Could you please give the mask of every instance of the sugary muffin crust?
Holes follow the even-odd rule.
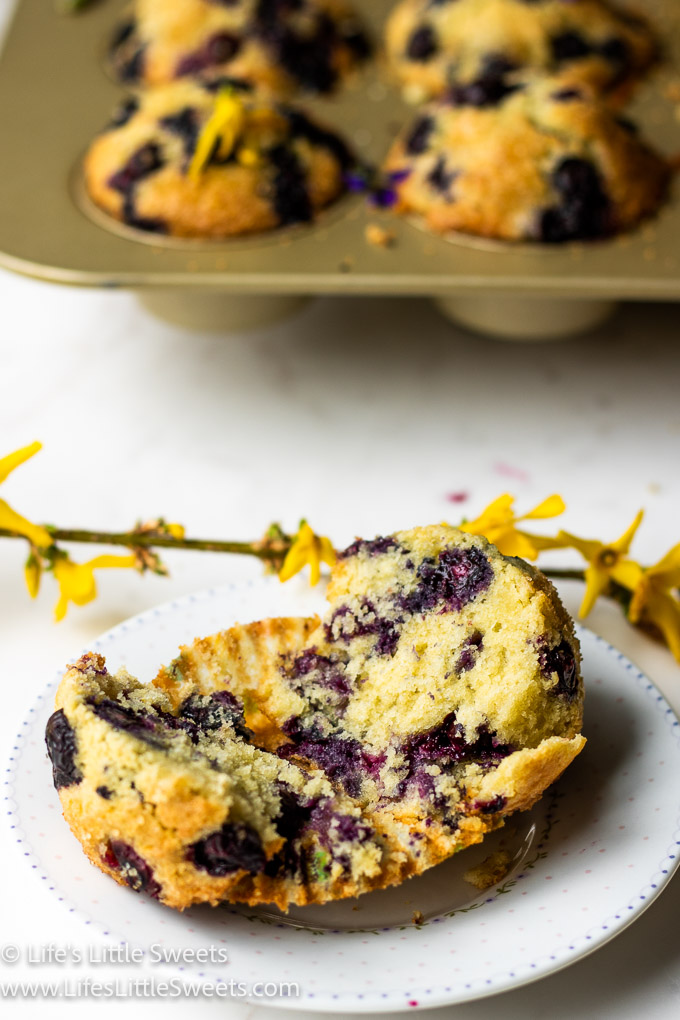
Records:
[[[630,229],[657,210],[666,197],[670,174],[669,164],[645,144],[630,121],[620,117],[585,85],[574,86],[567,77],[508,76],[456,86],[445,99],[424,107],[393,145],[384,167],[396,195],[395,211],[418,214],[434,232],[460,231],[503,240],[534,240],[548,243],[608,237]]]
[[[67,671],[47,731],[47,744],[66,819],[92,862],[118,880],[180,909],[196,902],[320,903],[390,885],[427,869],[501,825],[511,812],[529,808],[580,751],[583,695],[578,646],[571,623],[550,584],[528,564],[502,556],[483,540],[442,525],[354,543],[342,556],[333,572],[326,618],[259,621],[195,641],[146,687],[123,672],[110,677],[101,656],[87,655]]]
[[[127,83],[162,84],[181,77],[214,71],[246,79],[276,95],[289,95],[298,90],[326,93],[331,91],[370,53],[370,45],[357,13],[343,0],[178,0],[135,0],[126,17],[118,27],[110,46],[110,62],[118,78]]]
[[[113,218],[140,229],[184,237],[223,237],[270,230],[279,226],[312,221],[314,214],[338,198],[344,192],[344,173],[353,160],[342,139],[294,108],[251,95],[248,86],[238,80],[218,79],[202,82],[183,80],[125,100],[108,128],[92,143],[84,162],[85,182],[90,198]],[[200,133],[215,110],[216,98],[226,87],[243,98],[233,145],[225,155],[217,146],[199,175],[190,171]]]
[[[386,41],[391,67],[411,97],[418,100],[443,94],[450,86],[523,69],[553,73],[567,69],[573,82],[585,82],[615,98],[623,98],[654,60],[658,49],[650,26],[641,18],[601,0],[400,0],[386,25]]]

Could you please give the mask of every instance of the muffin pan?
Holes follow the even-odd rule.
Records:
[[[92,137],[104,124],[122,94],[103,69],[103,45],[125,5],[125,0],[108,0],[74,17],[61,16],[43,0],[21,0],[0,61],[0,131],[7,155],[0,198],[0,265],[29,276],[69,285],[131,288],[154,313],[192,328],[238,329],[272,320],[295,310],[310,296],[327,294],[432,296],[445,314],[478,331],[518,339],[545,339],[584,330],[603,320],[616,302],[628,300],[680,300],[680,211],[676,192],[657,219],[613,241],[558,247],[502,244],[464,236],[438,237],[388,212],[372,208],[363,195],[348,195],[310,226],[296,227],[246,239],[185,242],[142,234],[113,222],[93,208],[83,193],[79,162]],[[375,60],[335,97],[302,102],[312,114],[338,129],[363,160],[379,164],[402,123],[412,114]],[[644,7],[666,45],[665,61],[642,87],[630,111],[652,144],[668,155],[680,152],[680,10],[674,0],[649,0]],[[377,40],[393,0],[374,0],[363,14]],[[395,236],[393,245],[381,248],[366,241],[366,226],[377,222]]]

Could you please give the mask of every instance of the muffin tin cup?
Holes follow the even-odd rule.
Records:
[[[160,288],[134,290],[138,300],[147,311],[161,320],[176,326],[198,332],[227,332],[232,333],[253,330],[283,321],[299,313],[310,303],[311,298],[304,296],[270,295],[243,295],[231,294],[218,290],[196,288],[189,292]]]
[[[445,317],[473,332],[506,340],[538,341],[563,339],[590,331],[601,325],[612,316],[616,308],[616,302],[604,300],[593,301],[589,300],[544,298],[526,298],[509,295],[496,295],[489,299],[462,295],[435,298],[435,304]]]
[[[322,214],[315,224],[241,239],[181,242],[128,229],[89,207],[72,183],[79,179],[82,154],[121,98],[122,90],[108,77],[102,62],[103,45],[126,6],[126,0],[95,4],[76,17],[63,17],[42,0],[21,0],[0,59],[0,133],[7,154],[0,197],[0,266],[37,278],[72,285],[131,289],[152,313],[189,328],[228,332],[265,324],[297,311],[313,295],[430,296],[446,316],[474,331],[517,340],[554,339],[588,330],[603,320],[618,300],[680,300],[680,209],[673,195],[658,217],[632,233],[606,242],[552,246],[505,244],[473,238],[436,236],[387,210],[377,210],[361,195],[349,196]],[[380,164],[399,129],[415,115],[386,77],[381,59],[351,77],[343,91],[328,99],[298,100],[311,115],[342,133],[362,161]],[[669,97],[680,62],[680,8],[663,0],[648,0],[646,11],[666,43],[666,59],[639,91],[630,111],[652,143],[668,155],[680,151],[680,122]],[[374,0],[362,13],[378,40],[393,0]],[[365,229],[376,222],[394,237],[390,247],[369,244]]]

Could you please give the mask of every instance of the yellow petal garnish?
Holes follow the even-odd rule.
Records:
[[[185,536],[185,530],[184,526],[178,523],[167,523],[166,528],[170,536],[176,539],[183,539]]]
[[[618,539],[608,544],[595,540],[583,539],[565,531],[559,531],[558,538],[564,547],[570,547],[579,551],[589,564],[585,571],[586,589],[579,613],[580,617],[586,617],[591,611],[597,600],[607,589],[612,581],[631,591],[635,586],[641,574],[642,568],[627,556],[634,537],[643,519],[643,511],[639,511],[632,523]]]
[[[105,568],[136,568],[136,559],[133,555],[123,556],[104,554],[82,564],[75,563],[66,555],[59,556],[54,563],[53,572],[59,586],[60,594],[55,610],[55,619],[59,622],[66,614],[69,602],[82,606],[93,600],[97,593],[94,570]]]
[[[253,167],[258,165],[261,161],[261,156],[255,149],[247,147],[242,147],[238,150],[237,159],[238,163],[246,167]]]
[[[201,130],[189,168],[188,177],[197,181],[214,154],[225,160],[230,156],[242,131],[245,119],[245,111],[242,99],[229,86],[218,91],[213,111]]]
[[[459,529],[469,534],[484,536],[498,548],[504,555],[515,556],[535,560],[541,550],[561,547],[563,543],[556,538],[534,535],[519,529],[515,526],[523,520],[553,518],[565,512],[565,503],[559,495],[550,496],[524,515],[516,516],[513,509],[514,497],[506,493],[490,503],[476,519],[462,523]]]
[[[291,546],[285,558],[279,577],[282,582],[287,581],[309,564],[310,568],[310,582],[312,586],[316,585],[320,578],[320,567],[321,561],[332,567],[336,560],[336,555],[330,540],[326,537],[316,535],[306,521],[303,521]]]

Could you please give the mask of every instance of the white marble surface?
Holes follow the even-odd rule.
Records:
[[[273,517],[292,527],[302,513],[339,543],[353,536],[472,512],[508,488],[525,508],[557,489],[570,504],[565,523],[576,532],[603,537],[618,536],[641,504],[649,511],[636,548],[641,559],[654,560],[678,537],[678,438],[680,434],[678,312],[672,307],[632,306],[597,335],[563,344],[531,346],[498,343],[457,332],[424,301],[320,300],[295,320],[248,336],[191,335],[152,321],[126,294],[68,291],[0,274],[0,306],[3,310],[0,428],[3,452],[40,437],[46,449],[4,484],[2,494],[28,516],[73,525],[125,528],[139,515],[161,514],[183,522],[194,535],[248,537],[260,533]],[[99,600],[52,624],[53,591],[48,580],[37,603],[29,602],[21,576],[24,548],[0,543],[0,673],[4,680],[0,746],[6,749],[32,699],[56,668],[100,632],[131,614],[185,592],[258,571],[249,561],[202,554],[168,555],[171,580],[110,572],[101,577]],[[441,1011],[452,1020],[585,1015],[630,1020],[641,1015],[675,1020],[680,1006],[680,949],[676,940],[680,889],[677,880],[640,920],[611,944],[562,973],[498,998]],[[34,879],[3,824],[0,837],[5,877],[0,943],[78,943],[84,932]],[[616,610],[603,604],[589,623],[644,668],[680,710],[680,671],[667,653],[623,624]],[[73,1016],[93,1003],[15,1001],[8,1007],[14,1016]],[[203,1001],[190,1007],[202,1016],[266,1017],[265,1008]],[[142,1000],[123,1004],[129,1016],[180,1015],[185,1003]],[[570,609],[578,607],[578,585],[562,589]],[[106,1016],[119,1013],[121,1002],[100,1002],[96,1007]],[[452,490],[470,493],[462,507],[446,501]]]

